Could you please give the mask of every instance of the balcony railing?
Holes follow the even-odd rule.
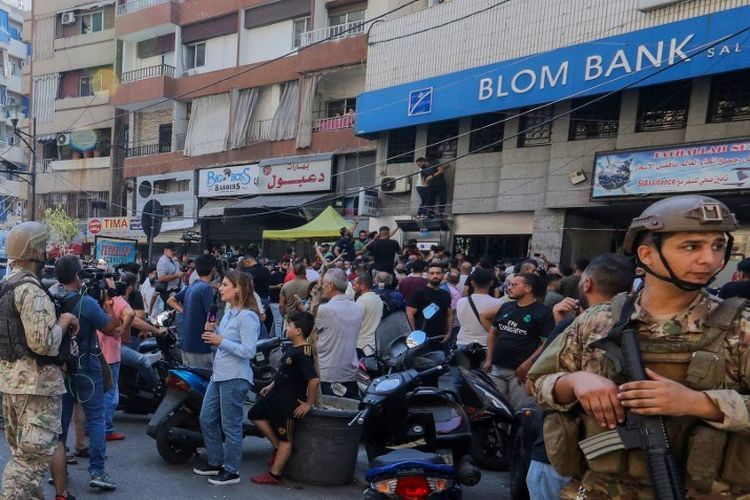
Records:
[[[166,153],[171,152],[171,140],[169,143],[151,144],[141,145],[135,146],[128,148],[127,153],[127,157],[133,157],[149,155],[162,153]]]
[[[156,65],[129,71],[123,72],[120,79],[121,83],[127,83],[159,76],[166,76],[172,78],[174,77],[175,68],[172,66],[164,64]]]
[[[348,23],[332,26],[306,32],[301,34],[301,41],[300,46],[305,46],[331,38],[343,38],[359,34],[365,31],[365,21],[353,21]]]
[[[155,5],[168,2],[174,0],[130,0],[125,2],[118,5],[117,14],[119,15],[123,15],[137,11]]]
[[[352,114],[348,114],[344,115],[327,118],[319,119],[314,122],[313,127],[313,131],[320,131],[344,129],[353,127],[355,122],[355,116]]]

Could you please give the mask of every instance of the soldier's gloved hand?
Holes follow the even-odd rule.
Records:
[[[604,377],[590,372],[580,371],[565,376],[573,378],[573,386],[574,394],[584,410],[588,415],[596,419],[600,426],[614,429],[619,423],[623,423],[625,419],[625,411],[618,398],[619,389],[614,382]]]
[[[63,332],[70,332],[71,337],[75,337],[79,330],[79,323],[78,318],[74,315],[70,313],[63,313],[58,319],[57,324]]]

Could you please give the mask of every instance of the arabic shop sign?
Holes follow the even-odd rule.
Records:
[[[720,73],[750,67],[746,30],[750,12],[750,5],[707,15],[565,47],[554,50],[363,93],[357,97],[356,134],[361,135],[392,129],[529,106],[577,97],[597,95],[630,87],[638,87]]]
[[[318,191],[327,191],[331,189],[332,155],[310,155],[275,159],[262,161],[259,165],[259,177],[258,186],[259,194],[273,194],[296,193]]]
[[[214,197],[248,195],[253,195],[258,193],[258,166],[254,165],[249,165],[229,166],[218,168],[207,169],[199,171],[199,183],[198,196],[203,197]]]
[[[107,263],[109,268],[112,269],[119,265],[136,262],[137,252],[137,240],[115,238],[99,237],[95,237],[95,259],[104,259]]]
[[[597,154],[595,160],[592,192],[591,198],[599,198],[668,193],[719,191],[750,189],[750,140],[741,141],[687,145],[648,150],[615,152]]]

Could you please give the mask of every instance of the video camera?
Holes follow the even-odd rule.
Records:
[[[79,275],[83,283],[83,290],[89,295],[101,304],[112,298],[123,294],[126,284],[119,282],[120,276],[120,272],[108,272],[95,267],[87,267],[82,269]],[[114,288],[110,287],[107,282],[108,278],[116,281]]]

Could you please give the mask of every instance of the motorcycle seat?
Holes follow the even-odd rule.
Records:
[[[413,449],[402,449],[392,451],[384,455],[379,456],[374,459],[371,466],[373,468],[379,468],[401,462],[419,462],[437,465],[445,465],[445,462],[441,456],[437,454],[424,452]]]
[[[139,348],[139,352],[142,354],[150,353],[158,349],[156,338],[150,337],[141,341]]]
[[[212,370],[203,368],[189,368],[190,371],[204,378],[209,379],[210,379],[212,374]]]
[[[258,341],[256,345],[256,352],[262,352],[266,353],[281,344],[281,338],[272,338],[270,339],[266,339]]]

